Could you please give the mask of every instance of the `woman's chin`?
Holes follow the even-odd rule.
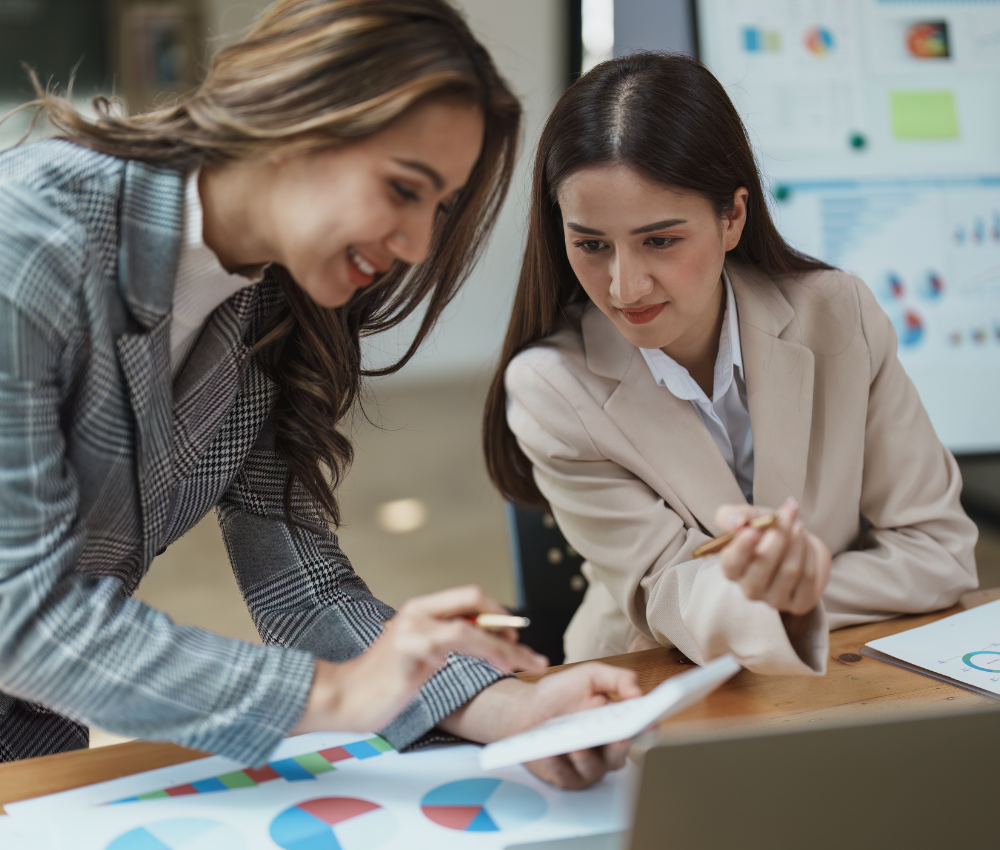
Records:
[[[300,283],[300,287],[318,307],[330,309],[340,307],[347,303],[353,295],[357,288],[351,285],[346,281],[334,281],[327,280],[315,281],[307,280],[306,284]]]

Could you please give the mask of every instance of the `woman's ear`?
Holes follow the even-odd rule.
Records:
[[[747,203],[750,192],[744,187],[740,187],[734,192],[732,208],[724,217],[724,228],[725,248],[727,252],[733,249],[738,245],[747,217]]]

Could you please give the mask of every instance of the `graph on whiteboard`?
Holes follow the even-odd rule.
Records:
[[[1000,600],[998,600],[915,629],[870,642],[867,646],[892,657],[939,675],[1000,695]]]

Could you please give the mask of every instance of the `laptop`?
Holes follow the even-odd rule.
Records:
[[[507,850],[730,850],[832,850],[905,847],[909,850],[1000,846],[1000,821],[996,815],[1000,786],[1000,709],[992,708],[869,721],[860,724],[729,730],[707,727],[677,726],[672,739],[661,739],[642,754],[641,777],[632,831],[555,841],[509,845]]]

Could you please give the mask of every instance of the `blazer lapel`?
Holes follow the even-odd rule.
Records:
[[[714,516],[718,505],[728,503],[743,504],[745,500],[736,480],[690,401],[678,399],[665,388],[658,385],[637,348],[628,343],[609,319],[595,307],[585,312],[582,324],[589,368],[597,374],[620,380],[620,384],[604,405],[604,410],[666,486],[656,489],[686,521],[688,512],[710,534],[718,533]]]
[[[240,385],[241,372],[250,348],[243,339],[254,313],[259,285],[252,285],[242,290],[218,307],[211,317],[174,384],[173,432],[174,472],[177,481],[185,478],[214,439],[229,412]]]
[[[172,434],[172,407],[170,373],[170,316],[183,221],[182,189],[184,176],[178,171],[131,161],[126,168],[121,201],[118,283],[131,316],[141,331],[123,335],[116,340],[116,349],[126,383],[135,420],[138,488],[143,519],[144,562],[148,564],[158,550],[169,509],[169,494],[173,479],[171,454]]]
[[[170,487],[172,483],[171,444],[172,425],[169,350],[170,318],[168,314],[150,332],[124,335],[116,341],[116,349],[127,385],[136,428],[137,469],[138,487],[143,520],[144,563],[148,564],[156,554],[167,518]]]
[[[802,502],[806,476],[811,431],[815,360],[812,351],[797,343],[779,337],[793,322],[794,312],[775,283],[754,270],[727,263],[727,270],[734,289],[740,323],[740,337],[754,446],[754,504],[777,508],[789,495]]]

